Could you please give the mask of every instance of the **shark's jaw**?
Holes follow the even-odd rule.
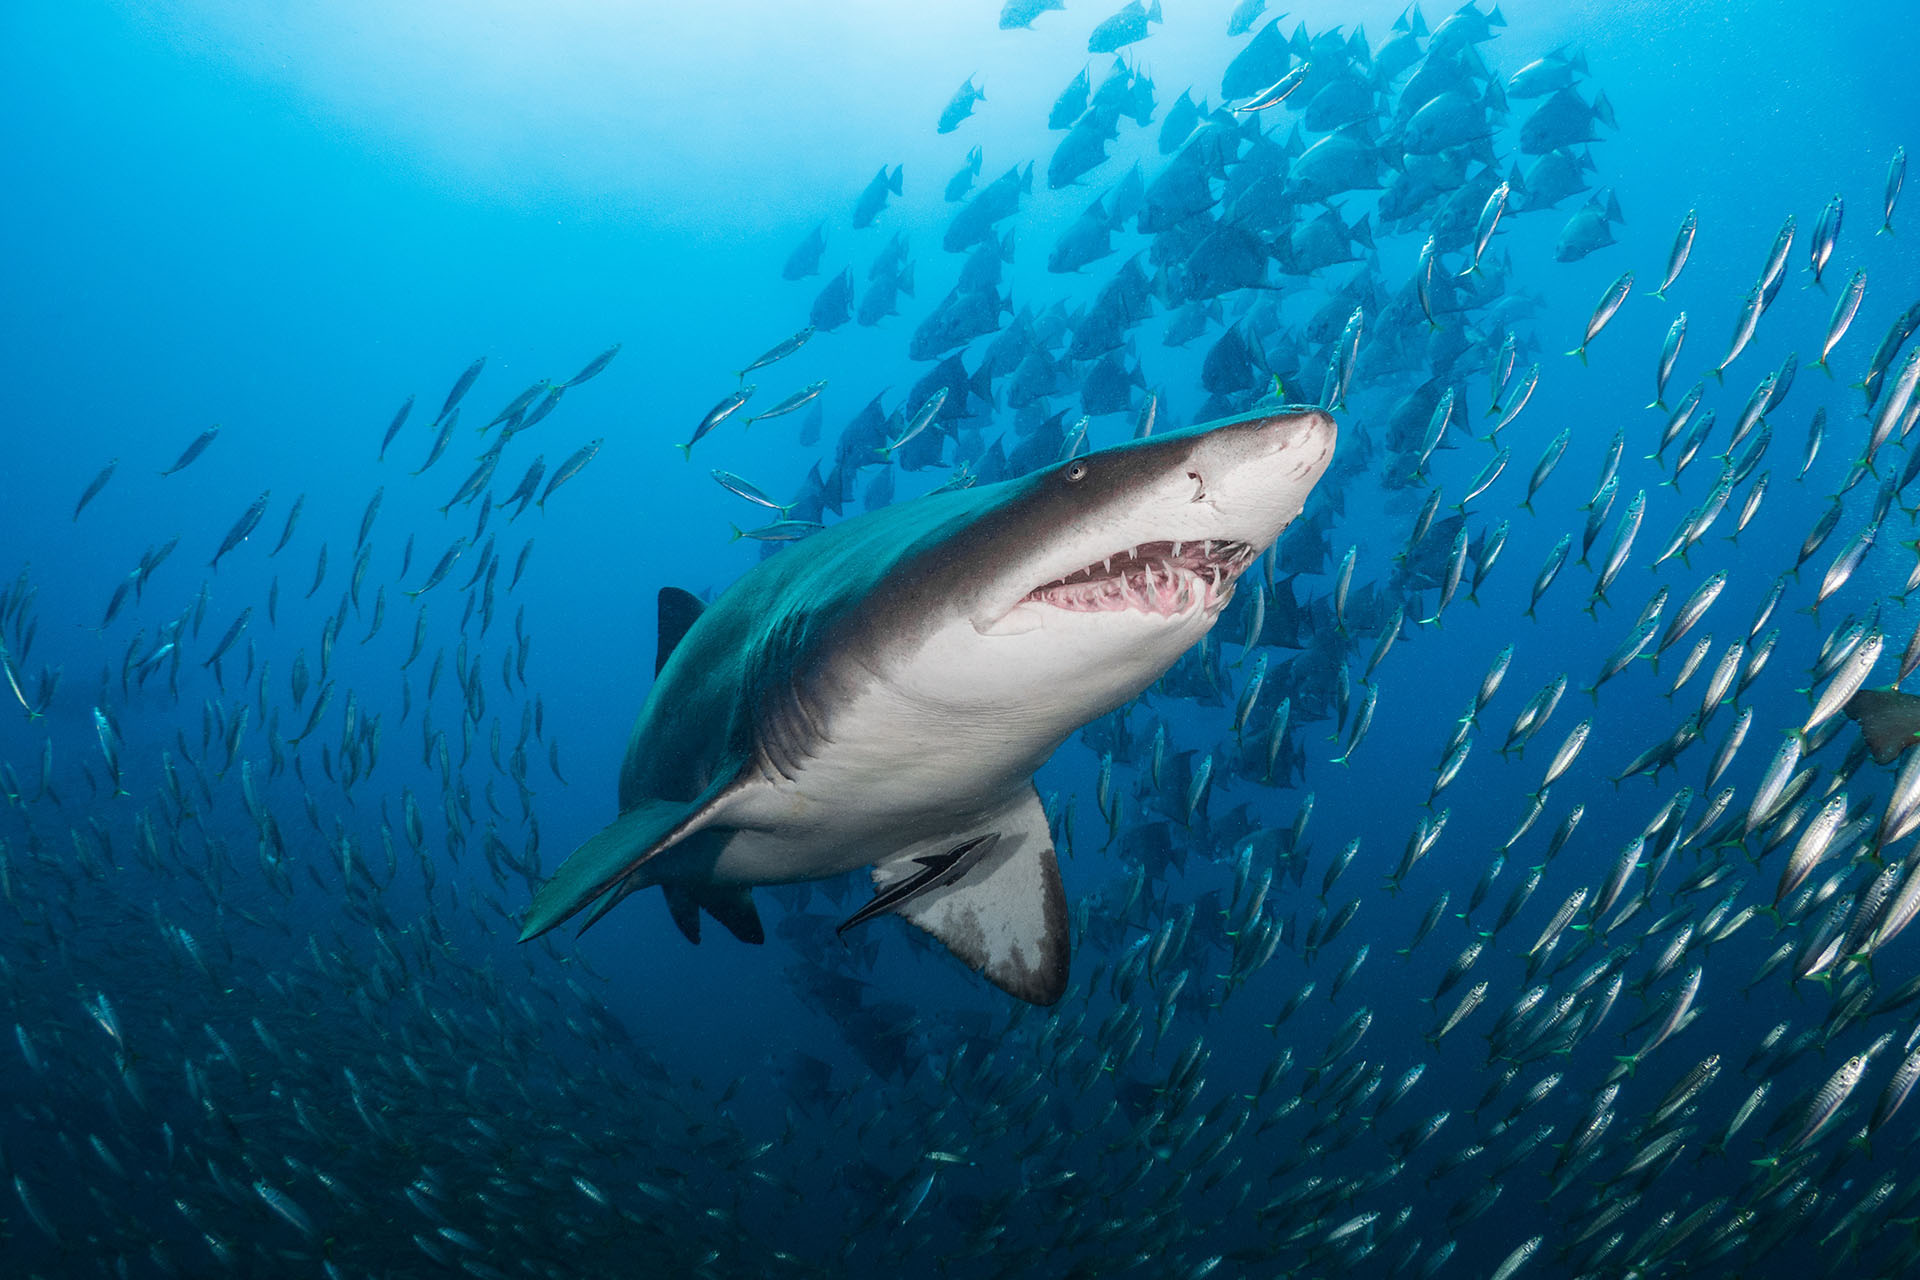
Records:
[[[1145,438],[1072,460],[1018,482],[958,561],[989,567],[949,593],[979,636],[992,639],[1061,628],[1078,634],[1099,619],[1119,645],[1164,639],[1171,644],[1192,623],[1210,624],[1230,600],[1238,577],[1299,513],[1332,453],[1336,433],[1331,419],[1317,410],[1285,410]]]
[[[1036,604],[1075,613],[1126,612],[1173,618],[1193,612],[1216,613],[1230,600],[1235,580],[1257,554],[1249,544],[1232,540],[1208,539],[1195,542],[1155,541],[1124,549],[1033,589],[1021,599],[1020,604]]]

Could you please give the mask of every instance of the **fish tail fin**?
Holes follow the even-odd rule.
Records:
[[[1810,363],[1810,367],[1822,370],[1830,379],[1834,377],[1826,355],[1824,355],[1820,358]]]
[[[692,442],[681,444],[676,444],[675,447],[681,451],[684,459],[690,462],[691,456]],[[544,498],[540,504],[544,506]]]
[[[1586,344],[1583,343],[1576,348],[1566,352],[1567,355],[1578,357],[1583,366],[1587,365]]]
[[[1665,300],[1667,295],[1664,287],[1648,294],[1649,298],[1654,299]]]
[[[1878,763],[1887,764],[1895,760],[1920,738],[1920,698],[1890,690],[1862,690],[1851,697],[1843,710],[1858,723],[1874,758]]]

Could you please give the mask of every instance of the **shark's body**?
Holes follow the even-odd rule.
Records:
[[[821,878],[872,865],[881,908],[905,915],[1002,988],[1029,1001],[1052,1003],[1065,988],[1067,965],[1066,905],[1032,774],[1076,728],[1137,696],[1207,631],[1229,600],[1238,574],[1295,518],[1333,453],[1334,424],[1317,410],[1286,410],[1135,441],[1004,483],[922,497],[843,522],[761,563],[704,610],[684,592],[663,591],[658,676],[634,729],[619,782],[620,818],[577,850],[535,897],[522,937],[535,937],[600,898],[602,912],[629,892],[659,883],[680,928],[696,941],[701,908],[748,942],[763,938],[749,887]]]

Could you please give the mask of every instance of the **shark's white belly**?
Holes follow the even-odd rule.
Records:
[[[828,733],[790,778],[777,773],[743,792],[719,824],[732,829],[709,874],[718,882],[779,883],[836,875],[885,860],[899,851],[947,833],[966,830],[1011,804],[1058,745],[1081,725],[1141,692],[1212,624],[1211,614],[1141,627],[1133,650],[1090,654],[1082,643],[1086,628],[1116,622],[1048,612],[1043,626],[984,645],[970,627],[953,627],[933,636],[913,658],[833,708]]]
[[[929,706],[878,683],[834,712],[831,741],[819,745],[790,779],[778,774],[745,790],[726,813],[725,824],[732,829],[710,874],[717,882],[778,883],[832,876],[872,864],[917,841],[961,827],[1006,807],[1072,726],[1057,730],[1048,718],[1021,715],[999,708],[971,710]]]

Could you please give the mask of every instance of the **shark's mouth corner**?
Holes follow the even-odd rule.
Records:
[[[1038,603],[1073,612],[1132,612],[1167,617],[1181,616],[1194,610],[1217,611],[1229,601],[1236,578],[1257,556],[1255,549],[1243,542],[1219,539],[1190,542],[1158,541],[1132,547],[1035,588],[1020,601]]]

